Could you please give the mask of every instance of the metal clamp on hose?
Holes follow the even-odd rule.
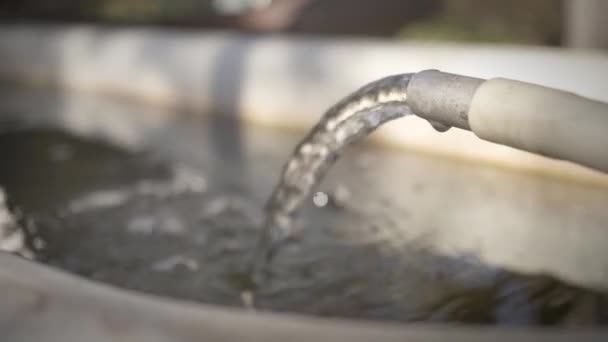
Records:
[[[413,75],[407,88],[408,98],[408,104],[414,113],[419,116],[432,122],[440,123],[449,127],[457,127],[463,129],[470,130],[468,118],[468,111],[473,97],[478,87],[486,80],[442,72],[435,70],[426,70]]]
[[[415,74],[408,86],[408,104],[416,115],[435,123],[434,126],[455,127],[470,130],[482,139],[550,157],[570,161],[608,173],[608,104],[582,97],[572,93],[523,82],[500,78],[487,80],[445,73],[435,70],[427,70]]]

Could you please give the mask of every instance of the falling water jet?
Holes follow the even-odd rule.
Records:
[[[387,77],[366,85],[329,109],[309,133],[298,145],[283,169],[280,181],[267,203],[265,209],[265,219],[263,228],[253,261],[252,268],[253,278],[266,267],[280,246],[293,234],[294,228],[293,220],[311,193],[321,181],[328,170],[336,161],[345,148],[363,139],[380,126],[386,122],[412,114],[407,102],[407,88],[412,74],[402,74]]]

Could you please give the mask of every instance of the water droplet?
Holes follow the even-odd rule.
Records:
[[[430,125],[437,131],[440,132],[444,132],[448,131],[451,127],[451,126],[438,122],[429,120]]]
[[[323,192],[317,192],[313,197],[313,203],[318,207],[323,207],[327,205],[329,201],[329,199],[328,195]]]

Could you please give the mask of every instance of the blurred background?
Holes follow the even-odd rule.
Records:
[[[608,47],[608,1],[600,0],[427,0],[186,0],[60,0],[49,1],[28,0],[4,0],[0,5],[0,20],[7,22],[21,21],[72,22],[93,22],[111,25],[158,25],[188,28],[207,28],[241,30],[253,32],[286,32],[302,34],[394,37],[396,39],[489,42],[604,49]]]

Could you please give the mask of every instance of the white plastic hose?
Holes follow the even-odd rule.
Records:
[[[500,78],[495,78],[481,84],[474,95],[469,108],[468,117],[471,130],[479,137],[483,139],[551,157],[570,161],[608,172],[608,104],[584,98],[575,94],[532,84]]]

